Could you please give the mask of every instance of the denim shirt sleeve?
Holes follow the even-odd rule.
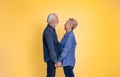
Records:
[[[61,61],[63,60],[61,59],[64,59],[70,51],[72,47],[73,43],[72,45],[73,38],[74,38],[72,34],[71,34],[67,37],[65,45],[62,51],[61,50],[61,54],[58,60]]]
[[[54,42],[54,38],[52,34],[52,32],[53,31],[50,30],[46,31],[45,35],[45,39],[48,46],[49,53],[51,60],[55,63],[57,63],[57,56],[55,51]]]

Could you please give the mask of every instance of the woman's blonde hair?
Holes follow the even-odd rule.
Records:
[[[72,30],[76,28],[78,25],[78,24],[77,20],[73,18],[69,18],[68,22],[69,22],[72,27]]]

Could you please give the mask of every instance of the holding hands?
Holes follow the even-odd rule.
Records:
[[[62,66],[62,64],[63,63],[59,62],[55,64],[56,69],[57,68]]]

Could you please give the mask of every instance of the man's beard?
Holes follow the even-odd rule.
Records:
[[[54,27],[56,27],[58,23],[56,23],[55,22]]]

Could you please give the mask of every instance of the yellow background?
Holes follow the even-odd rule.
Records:
[[[46,19],[49,13],[54,12],[59,16],[59,20],[60,22],[56,28],[59,40],[63,37],[63,35],[65,32],[63,28],[64,28],[64,24],[68,18],[72,17],[78,20],[79,24],[77,28],[76,28],[74,32],[75,32],[77,42],[76,55],[76,63],[74,71],[76,77],[120,77],[120,1],[118,0],[7,0],[0,0],[0,77],[45,77],[46,75],[46,63],[44,63],[43,58],[42,37],[42,33],[47,24]],[[56,77],[64,77],[64,74],[62,68],[58,68],[56,73]]]

